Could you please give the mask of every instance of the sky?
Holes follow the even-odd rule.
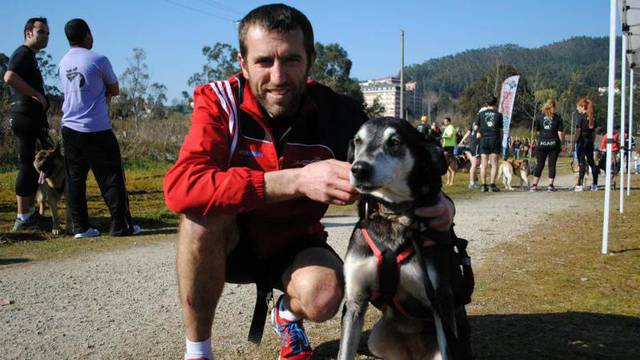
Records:
[[[405,30],[405,66],[472,49],[510,43],[532,48],[578,36],[607,36],[609,29],[609,0],[400,0],[392,1],[364,0],[308,0],[284,2],[304,12],[313,24],[316,41],[326,44],[338,43],[346,50],[353,63],[351,76],[363,80],[397,74],[401,65],[400,31]],[[69,48],[63,29],[67,20],[79,17],[87,21],[94,37],[94,50],[109,58],[118,77],[122,74],[135,47],[146,51],[151,81],[167,85],[169,99],[177,98],[183,90],[191,91],[186,80],[204,65],[205,59],[201,52],[203,46],[223,42],[238,47],[236,22],[255,7],[270,2],[245,0],[227,1],[199,0],[111,0],[107,1],[45,0],[0,0],[0,52],[10,55],[23,41],[23,27],[28,17],[47,16],[51,32],[49,44],[46,50],[57,63]]]

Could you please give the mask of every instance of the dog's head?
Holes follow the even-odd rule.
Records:
[[[529,164],[527,159],[514,159],[516,160],[512,160],[512,165],[515,171],[524,170],[526,169],[528,171]]]
[[[434,203],[442,185],[441,176],[446,172],[447,166],[442,149],[432,137],[425,137],[406,121],[398,118],[385,117],[370,120],[361,127],[349,144],[349,150],[348,161],[352,163],[350,179],[352,185],[362,193],[367,194],[387,204],[396,204],[411,202],[422,205]]]
[[[36,170],[45,178],[49,177],[53,174],[55,170],[62,166],[64,166],[61,153],[59,144],[57,144],[54,149],[41,149],[37,144],[36,149],[35,159],[33,164]]]

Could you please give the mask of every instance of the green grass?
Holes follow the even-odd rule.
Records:
[[[108,250],[117,247],[138,244],[154,240],[154,235],[174,232],[178,221],[178,216],[165,207],[162,189],[163,176],[170,165],[161,163],[137,163],[127,167],[126,174],[130,205],[134,223],[139,224],[149,236],[117,238],[104,236],[94,239],[78,241],[69,236],[55,237],[47,233],[33,233],[29,232],[9,233],[15,218],[15,195],[14,191],[15,171],[0,173],[0,244],[0,258],[19,258],[31,260],[38,260],[75,254],[79,252]],[[93,176],[89,175],[87,183],[87,195],[90,220],[94,226],[104,230],[108,229],[109,223],[109,214]],[[65,206],[63,201],[60,213],[64,214]]]

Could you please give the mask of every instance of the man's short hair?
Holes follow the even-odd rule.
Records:
[[[26,32],[29,31],[33,30],[34,27],[36,22],[41,22],[48,25],[46,17],[35,17],[27,20],[26,25],[25,23],[23,34],[26,39]]]
[[[491,95],[487,97],[485,101],[485,104],[491,106],[496,106],[498,101],[496,97],[492,95]]]
[[[256,8],[247,14],[240,22],[238,33],[240,52],[243,57],[246,57],[247,51],[245,40],[249,27],[253,25],[257,25],[271,32],[284,33],[290,32],[299,29],[303,34],[304,47],[310,64],[315,53],[313,29],[307,17],[300,11],[284,4],[270,4]]]
[[[75,18],[67,22],[64,29],[66,36],[71,46],[77,46],[82,45],[87,35],[90,31],[88,24],[84,20],[79,18]]]

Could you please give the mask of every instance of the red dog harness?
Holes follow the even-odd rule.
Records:
[[[388,306],[390,306],[405,316],[414,318],[417,316],[411,314],[402,306],[397,293],[401,266],[416,253],[411,241],[406,241],[395,250],[389,249],[377,240],[370,236],[367,229],[363,226],[360,230],[369,247],[377,259],[377,286],[373,291],[371,301],[373,305],[382,311]]]

